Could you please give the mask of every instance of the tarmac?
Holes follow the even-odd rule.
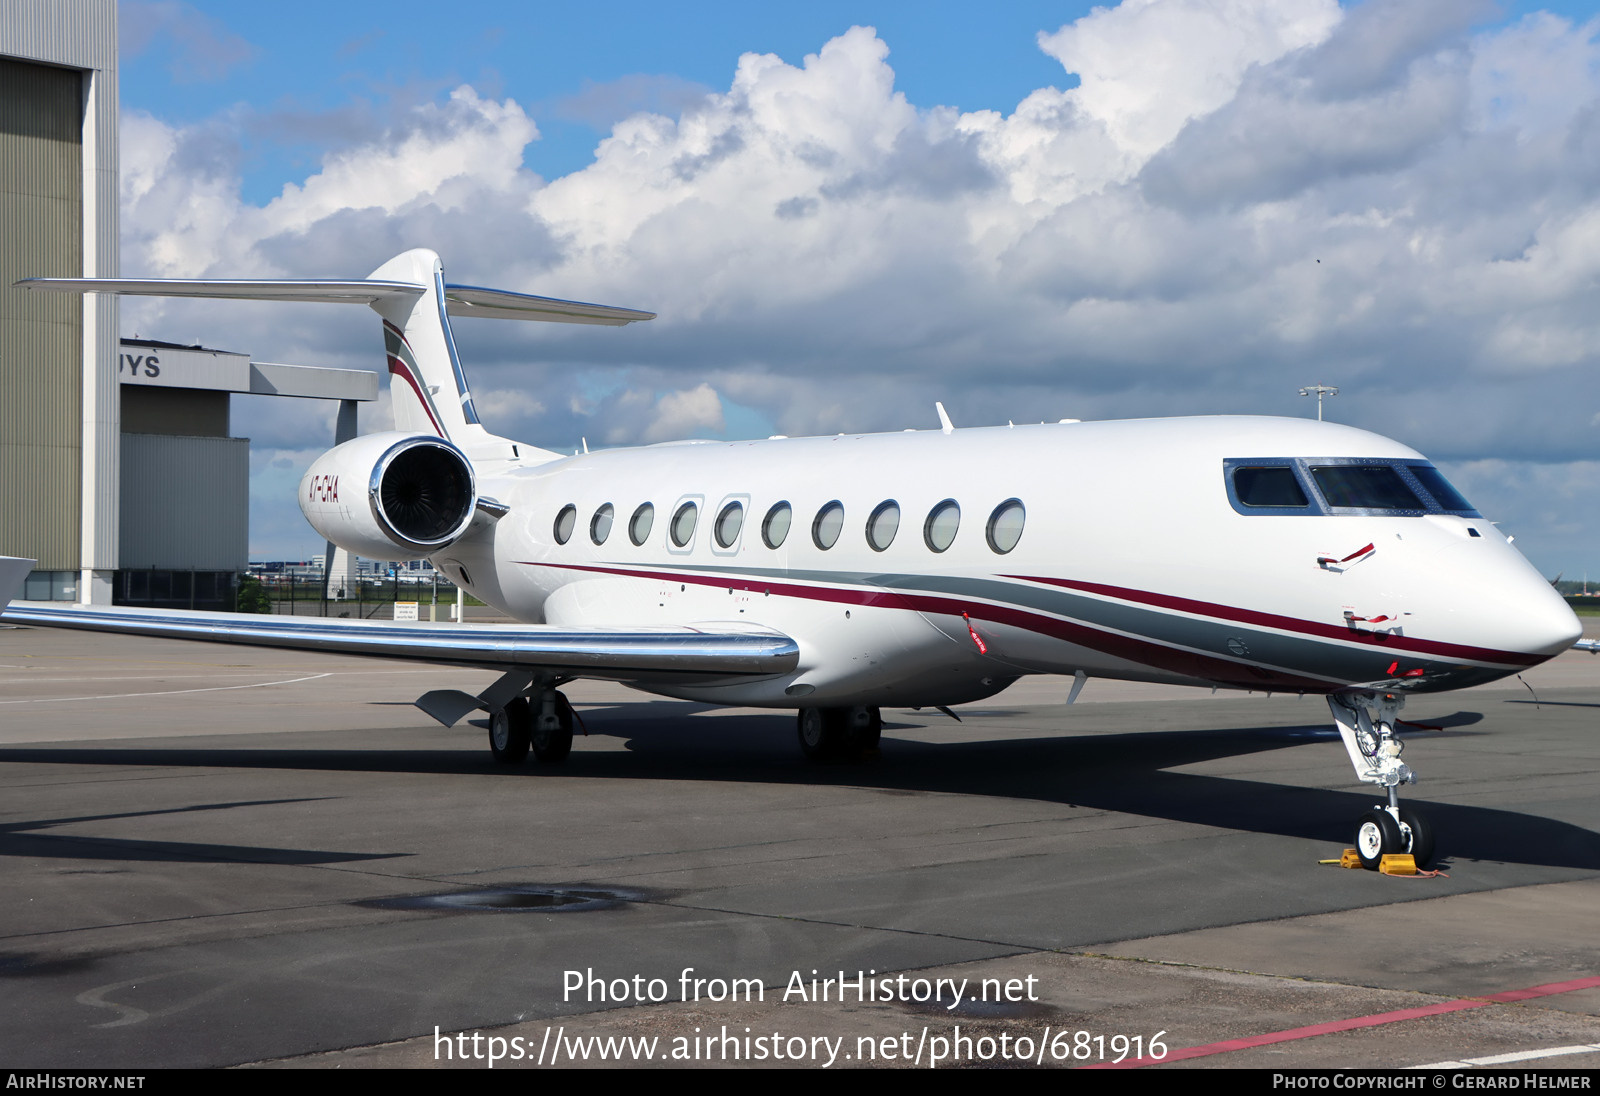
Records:
[[[493,675],[354,658],[21,628],[0,628],[0,846],[5,878],[0,920],[0,1067],[142,1069],[177,1066],[490,1068],[670,1066],[1017,1066],[1270,1067],[1595,1069],[1600,1058],[1600,657],[1573,652],[1498,685],[1411,700],[1406,758],[1422,779],[1403,796],[1438,829],[1441,876],[1403,878],[1332,866],[1377,794],[1356,784],[1322,699],[1090,681],[1076,705],[1064,705],[1070,681],[1031,679],[951,720],[934,711],[887,710],[880,754],[861,762],[814,766],[799,757],[792,712],[709,709],[592,682],[568,687],[585,730],[565,765],[493,765],[482,720],[444,730],[410,704],[430,688],[481,688]]]

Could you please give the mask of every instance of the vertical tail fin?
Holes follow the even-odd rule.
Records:
[[[447,317],[442,264],[435,251],[415,248],[388,261],[370,275],[371,280],[414,283],[424,288],[420,296],[389,296],[373,302],[372,306],[382,317],[395,428],[406,433],[429,433],[459,442],[465,440],[469,426],[482,428],[456,350]]]

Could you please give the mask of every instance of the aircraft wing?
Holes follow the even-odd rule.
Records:
[[[508,671],[522,671],[633,682],[660,682],[778,674],[792,671],[798,664],[799,648],[791,638],[771,631],[712,631],[686,627],[618,629],[578,629],[520,624],[443,624],[97,607],[38,602],[13,602],[0,615],[0,623],[69,628],[175,639],[318,651]]]

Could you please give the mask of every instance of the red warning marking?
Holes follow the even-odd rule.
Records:
[[[970,635],[979,650],[981,654],[987,654],[987,649],[986,645],[975,629],[971,622],[968,614],[964,612],[962,615],[967,624]]]
[[[1179,1061],[1339,1032],[1379,1026],[1392,1023],[1484,1007],[1492,1004],[1509,1003],[1592,988],[1600,987],[1600,976],[1579,979],[1471,998],[1466,998],[1419,1007],[1330,1022],[1176,1050],[1161,1058],[1146,1057],[1126,1060],[1120,1063],[1103,1063],[1082,1067],[1090,1069],[1133,1068]]]
[[[1346,563],[1375,550],[1375,545],[1371,543],[1341,559],[1325,556],[1318,556],[1317,561],[1318,565],[1333,564],[1341,564]]]

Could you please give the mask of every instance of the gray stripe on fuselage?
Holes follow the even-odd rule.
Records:
[[[1329,639],[1284,634],[1241,622],[1179,615],[1177,611],[1104,600],[1067,590],[1009,581],[957,576],[815,571],[680,564],[668,564],[654,569],[882,589],[888,592],[921,593],[958,598],[967,597],[1058,616],[1093,627],[1109,629],[1160,644],[1183,647],[1244,666],[1260,664],[1316,679],[1367,683],[1388,677],[1387,665],[1399,659],[1402,670],[1421,665],[1454,662],[1437,656],[1391,651],[1380,643],[1358,649]],[[1242,657],[1229,649],[1228,640],[1243,642],[1248,653]],[[639,569],[637,565],[617,563],[618,569]]]

